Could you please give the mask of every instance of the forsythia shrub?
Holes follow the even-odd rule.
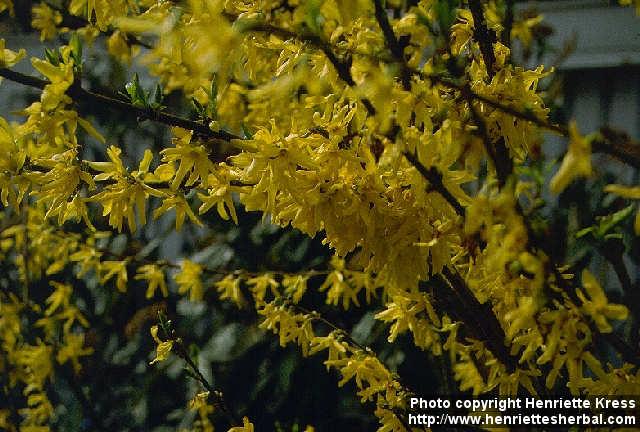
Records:
[[[502,396],[567,391],[573,394],[640,394],[636,316],[626,306],[611,302],[596,277],[586,269],[580,272],[563,262],[547,240],[548,226],[534,217],[544,204],[543,182],[536,182],[534,172],[545,132],[568,137],[568,149],[548,188],[559,194],[577,179],[592,176],[591,152],[605,152],[637,168],[640,161],[628,137],[608,129],[585,135],[579,125],[551,122],[539,85],[553,70],[542,65],[530,70],[511,62],[511,44],[530,45],[539,17],[514,18],[512,1],[281,0],[143,0],[53,1],[32,2],[32,25],[44,40],[64,41],[40,58],[30,58],[35,73],[27,76],[12,69],[27,53],[0,40],[0,77],[39,90],[39,98],[21,111],[22,122],[0,119],[0,254],[5,275],[0,286],[0,381],[9,406],[0,405],[0,427],[12,431],[47,431],[56,414],[49,390],[58,369],[68,364],[77,376],[94,351],[88,340],[92,327],[74,293],[82,281],[95,274],[102,288],[124,295],[134,280],[146,283],[148,300],[177,295],[200,303],[209,292],[241,309],[255,310],[260,327],[275,334],[283,347],[293,343],[304,356],[322,356],[327,369],[337,371],[340,387],[352,381],[362,403],[371,403],[381,432],[409,430],[407,415],[410,386],[370,349],[308,305],[309,290],[318,289],[335,310],[369,307],[388,328],[389,343],[407,333],[417,348],[444,358],[461,391]],[[117,237],[130,242],[138,230],[167,213],[174,215],[176,231],[189,226],[205,227],[213,214],[238,223],[237,207],[262,213],[264,220],[322,238],[333,254],[328,267],[293,273],[213,269],[192,256],[154,261],[125,246],[119,254],[104,246]],[[224,399],[224,388],[216,388],[200,372],[173,323],[163,314],[149,332],[158,347],[152,365],[177,355],[201,387],[188,407],[198,413],[193,430],[213,431],[213,418],[228,417],[231,432],[255,430],[250,418],[241,418]],[[137,161],[120,142],[108,142],[84,114],[93,105],[169,126],[171,137],[159,153],[147,148]],[[121,94],[91,87],[83,78],[92,65],[82,49],[104,37],[109,54],[125,65],[135,61],[158,81],[153,95],[134,77]],[[630,206],[577,233],[594,245],[621,244],[616,229],[635,216],[635,232],[640,235],[640,215]],[[640,187],[611,183],[604,191],[630,201],[640,199]],[[193,102],[193,115],[182,115],[171,108],[178,97]],[[11,0],[0,0],[0,12],[14,14]],[[101,143],[103,152],[86,152],[89,139]],[[626,319],[634,331],[620,334]]]

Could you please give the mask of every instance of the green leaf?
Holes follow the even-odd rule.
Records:
[[[165,107],[162,104],[162,103],[164,99],[164,95],[161,84],[156,84],[156,88],[154,93],[153,102],[151,102],[150,107],[155,110],[160,110]]]
[[[311,0],[306,2],[305,3],[305,22],[312,31],[317,34],[321,33],[322,24],[325,18],[321,14],[321,8],[323,1],[321,0]]]
[[[437,0],[437,1],[434,7],[435,12],[441,32],[446,35],[448,35],[452,26],[456,19],[459,2],[455,0]]]
[[[628,206],[623,209],[609,215],[605,216],[599,218],[599,225],[598,234],[603,237],[611,230],[621,223],[633,213],[634,209],[634,204]]]
[[[58,51],[45,48],[45,56],[48,62],[57,67],[60,63],[60,59]]]
[[[241,125],[241,127],[242,133],[244,138],[250,140],[253,138],[253,135],[243,122]]]
[[[82,64],[82,55],[83,53],[82,42],[80,38],[75,31],[70,38],[69,46],[71,47],[72,56],[76,65],[81,66]]]
[[[634,212],[634,205],[632,204],[621,210],[605,216],[600,216],[596,218],[598,224],[582,229],[576,233],[576,238],[581,238],[589,234],[591,234],[596,240],[601,241],[609,239],[622,238],[621,234],[618,232],[611,232],[615,229]]]
[[[147,96],[144,91],[140,85],[139,80],[137,73],[136,72],[132,81],[128,82],[125,86],[128,95],[131,102],[134,106],[145,108],[149,106],[148,105]]]
[[[581,238],[585,236],[594,231],[595,231],[595,228],[593,227],[589,227],[578,231],[575,236],[577,238]]]

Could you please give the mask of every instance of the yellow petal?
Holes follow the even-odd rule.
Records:
[[[576,122],[572,121],[569,126],[569,146],[560,168],[551,181],[550,186],[551,191],[557,194],[561,192],[574,180],[579,177],[585,177],[590,176],[592,171],[591,160],[591,141],[578,133]]]
[[[605,187],[604,190],[606,192],[612,193],[621,197],[631,199],[640,199],[640,186],[633,187],[616,184],[610,184]]]

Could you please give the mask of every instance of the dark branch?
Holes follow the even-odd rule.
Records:
[[[482,5],[480,0],[469,0],[469,7],[473,17],[474,23],[474,39],[478,42],[483,59],[490,79],[493,78],[495,72],[494,68],[496,61],[493,45],[497,41],[495,33],[488,28],[486,24]]]
[[[500,137],[495,143],[491,138],[486,123],[475,106],[473,98],[470,95],[468,89],[464,89],[462,93],[468,104],[475,124],[480,132],[487,153],[494,166],[500,187],[504,187],[513,171],[513,163],[510,157],[509,150],[506,145],[504,138]]]
[[[379,26],[383,33],[385,40],[387,46],[391,52],[393,57],[401,66],[401,80],[404,90],[409,91],[411,90],[410,74],[409,73],[404,56],[404,46],[400,43],[391,26],[388,15],[382,4],[381,0],[374,0],[375,12],[375,16]]]
[[[450,313],[465,324],[467,330],[472,337],[484,342],[496,358],[511,372],[515,370],[519,359],[510,353],[504,342],[506,338],[504,332],[492,310],[490,305],[480,303],[458,272],[445,266],[440,274],[434,276],[431,280],[435,285],[434,300],[441,305]]]
[[[504,28],[502,32],[501,41],[504,45],[510,48],[511,46],[511,31],[513,27],[514,21],[514,12],[515,0],[506,0],[504,24],[503,25]]]
[[[624,132],[618,131],[606,126],[600,129],[600,136],[595,139],[592,143],[592,151],[607,154],[616,158],[623,162],[628,164],[640,170],[640,142],[633,140],[629,135]]]
[[[126,101],[86,90],[78,86],[71,86],[67,93],[74,101],[91,104],[100,104],[120,111],[125,112],[142,119],[146,119],[171,126],[175,126],[194,131],[198,135],[205,138],[215,139],[229,142],[235,139],[242,139],[242,137],[236,135],[225,131],[213,131],[207,126],[201,123],[183,118],[166,112],[136,106]],[[46,85],[50,84],[49,81],[30,76],[4,68],[0,68],[0,76],[20,84],[40,89],[44,89]]]
[[[458,215],[464,217],[465,215],[465,209],[460,203],[445,186],[442,181],[443,177],[437,168],[433,166],[429,168],[425,167],[417,158],[414,154],[405,151],[404,155],[407,159],[429,183],[431,188],[440,194],[454,209]]]

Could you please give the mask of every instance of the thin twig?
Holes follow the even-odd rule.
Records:
[[[396,36],[391,26],[387,12],[384,8],[381,0],[373,0],[375,8],[375,14],[376,20],[383,33],[386,44],[395,60],[400,63],[401,69],[401,80],[404,90],[409,91],[411,90],[410,74],[409,74],[404,56],[404,48]]]
[[[488,29],[484,16],[483,7],[480,0],[469,0],[469,7],[473,17],[474,23],[474,37],[478,43],[486,68],[490,81],[493,77],[495,72],[494,67],[496,63],[496,59],[493,46],[497,40],[494,32]]]
[[[87,90],[79,86],[71,86],[67,93],[75,101],[102,105],[128,113],[139,118],[161,123],[171,126],[175,126],[190,130],[203,137],[207,138],[220,140],[228,142],[242,139],[242,137],[226,131],[213,131],[208,127],[201,123],[183,118],[163,111],[140,107],[123,100],[117,99],[113,97]],[[42,89],[51,82],[0,67],[0,76],[20,84],[40,89]]]
[[[229,407],[226,403],[223,393],[215,389],[208,381],[200,371],[193,359],[190,356],[181,339],[179,338],[173,338],[174,346],[175,347],[174,352],[190,367],[190,375],[199,382],[207,390],[214,401],[214,405],[224,414],[232,427],[241,423],[238,417]]]
[[[515,0],[506,0],[505,9],[505,16],[503,25],[503,29],[501,39],[502,44],[510,48],[511,46],[511,31],[513,27],[514,21],[514,12]]]
[[[443,183],[443,174],[435,167],[426,168],[418,159],[417,156],[409,152],[404,152],[403,154],[408,161],[415,167],[422,176],[424,178],[429,182],[429,186],[440,194],[454,209],[458,215],[464,217],[465,215],[465,209],[461,204],[446,187]]]

